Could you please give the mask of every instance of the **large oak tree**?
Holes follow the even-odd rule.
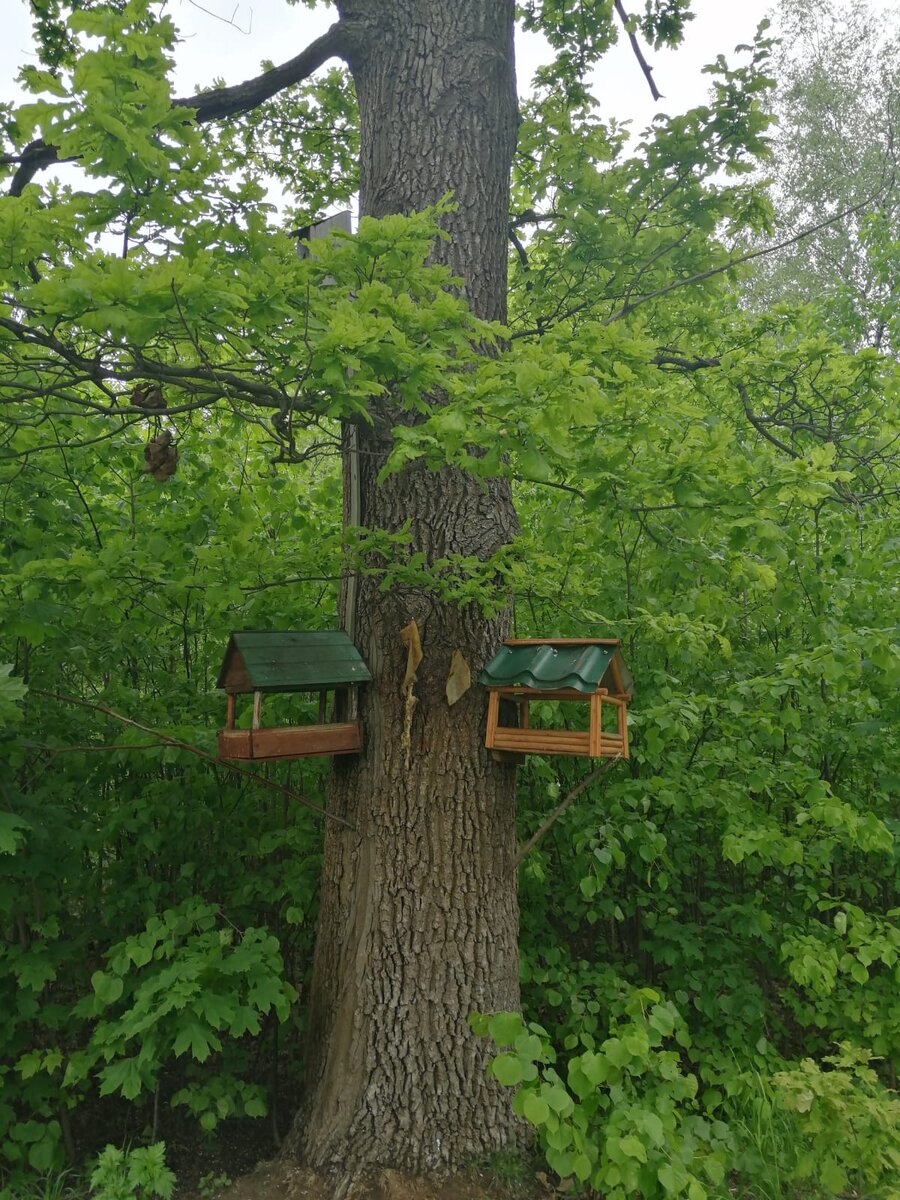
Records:
[[[508,425],[478,427],[479,397],[445,461],[422,450],[453,389],[484,375],[489,388],[504,388],[505,335],[489,324],[507,322],[508,248],[515,247],[517,340],[538,344],[553,325],[602,312],[608,325],[673,289],[726,270],[728,254],[708,248],[715,223],[729,214],[735,228],[766,220],[751,193],[707,182],[761,142],[757,74],[723,71],[717,107],[667,127],[617,174],[596,170],[620,139],[594,123],[582,77],[612,37],[612,5],[523,5],[521,18],[546,33],[558,55],[526,117],[513,212],[510,179],[520,119],[516,97],[513,0],[347,0],[331,30],[285,64],[245,83],[170,102],[165,76],[168,25],[143,4],[79,11],[70,28],[106,39],[101,49],[75,51],[62,25],[43,28],[48,73],[32,72],[30,84],[64,98],[17,114],[4,221],[21,220],[1,326],[14,371],[7,373],[3,402],[32,399],[125,427],[148,418],[131,387],[147,379],[167,388],[170,416],[201,411],[222,399],[268,423],[286,458],[297,457],[296,428],[340,419],[347,524],[404,552],[419,572],[439,578],[455,563],[492,566],[518,531],[507,468],[512,456],[541,475],[547,468],[532,431],[497,451]],[[514,767],[495,762],[483,747],[484,697],[474,686],[452,707],[444,692],[453,654],[459,653],[475,676],[509,627],[505,606],[465,602],[411,575],[390,587],[356,563],[344,584],[341,611],[374,675],[359,704],[367,741],[360,758],[335,764],[331,778],[318,933],[310,1001],[307,1097],[286,1149],[318,1168],[456,1166],[517,1141],[517,1126],[507,1099],[485,1072],[486,1050],[467,1024],[470,1013],[518,1008]],[[434,207],[442,236],[429,241],[429,263],[375,303],[369,292],[401,231],[372,234],[367,277],[340,247],[276,296],[265,293],[265,273],[290,271],[254,208],[260,193],[229,183],[223,149],[235,149],[228,122],[261,111],[336,56],[347,63],[358,103],[360,213],[378,219]],[[32,181],[57,159],[72,159],[111,184],[90,201],[65,196],[58,221]],[[375,334],[335,336],[324,366],[316,350],[353,305],[374,323],[392,303],[383,341],[395,347],[408,335],[425,366],[402,376]],[[541,372],[516,376],[524,413],[564,386],[595,395],[593,380],[569,377],[557,343],[551,384]],[[685,13],[676,0],[651,6],[642,28],[651,39],[677,41]],[[717,366],[719,360],[666,344],[649,366],[690,372]],[[89,267],[84,223],[90,231],[119,229],[122,257]],[[193,209],[186,179],[205,170],[215,197]],[[407,674],[412,621],[423,651],[413,679]],[[335,300],[325,298],[324,271],[336,276]],[[411,461],[397,469],[397,447],[405,440]],[[305,146],[302,113],[296,116],[298,154]],[[224,129],[205,142],[196,125]],[[58,76],[74,67],[69,94]],[[414,291],[417,316],[403,308]],[[499,371],[479,372],[479,357]]]

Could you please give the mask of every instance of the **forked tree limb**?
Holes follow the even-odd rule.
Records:
[[[197,122],[202,124],[251,111],[286,88],[307,79],[331,57],[346,57],[349,43],[346,26],[339,21],[292,59],[254,78],[230,87],[211,89],[193,96],[177,98],[172,101],[172,107],[194,108]],[[38,172],[58,162],[77,161],[72,158],[60,159],[57,148],[39,139],[28,144],[19,156],[5,156],[0,162],[19,162],[9,189],[9,195],[18,196]]]

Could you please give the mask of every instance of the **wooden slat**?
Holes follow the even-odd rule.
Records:
[[[514,646],[547,645],[551,646],[564,645],[603,645],[620,646],[620,639],[598,638],[554,638],[550,639],[506,639],[502,645]]]
[[[524,730],[512,730],[500,726],[494,735],[493,745],[502,750],[519,750],[531,746],[572,746],[582,746],[587,755],[590,743],[590,738],[587,730]]]
[[[590,731],[528,729],[515,729],[507,727],[497,727],[491,740],[486,743],[492,750],[525,753],[559,754],[597,758],[606,756],[613,757],[623,752],[623,740],[617,736],[603,734],[598,745],[592,747]]]
[[[291,759],[319,755],[334,755],[360,752],[363,744],[361,725],[358,721],[302,727],[268,728],[252,730],[223,730],[218,735],[219,757],[228,759],[259,760]]]
[[[506,698],[536,700],[554,700],[588,703],[592,694],[606,695],[606,688],[598,689],[598,693],[583,692],[572,688],[564,688],[545,690],[533,689],[524,685],[491,689],[499,692],[502,697]]]

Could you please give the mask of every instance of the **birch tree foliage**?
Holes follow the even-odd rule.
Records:
[[[810,238],[760,261],[752,292],[763,305],[784,298],[823,299],[837,329],[842,323],[855,343],[890,348],[896,341],[896,291],[895,250],[898,228],[898,190],[895,146],[900,125],[900,93],[897,78],[898,39],[896,14],[867,3],[812,5],[788,0],[778,9],[783,35],[775,63],[779,82],[774,101],[778,122],[769,168],[782,231],[792,233],[848,209],[846,218],[827,225]]]

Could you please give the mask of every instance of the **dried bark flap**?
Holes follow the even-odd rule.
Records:
[[[596,692],[599,687],[608,687],[611,692],[630,696],[633,692],[633,682],[615,641],[561,639],[560,640],[534,640],[505,643],[481,673],[479,682],[490,688],[526,687],[544,692],[571,689],[587,695]]]
[[[371,675],[356,647],[344,631],[273,631],[252,630],[232,632],[216,685],[229,692],[265,692],[319,691],[370,681]]]

